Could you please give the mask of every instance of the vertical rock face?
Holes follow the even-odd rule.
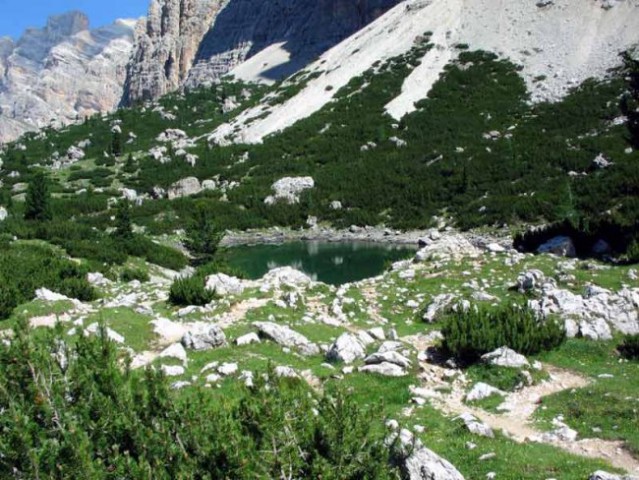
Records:
[[[260,70],[260,76],[267,80],[277,80],[292,74],[309,63],[322,53],[359,30],[397,4],[400,0],[276,0],[272,1],[250,0],[230,0],[228,4],[220,13],[204,39],[187,83],[190,86],[206,83],[217,76],[225,73],[240,63],[272,45],[279,44],[289,61],[275,63],[270,69],[267,64],[274,59],[266,54]]]
[[[111,25],[90,31],[88,18],[80,12],[71,12],[62,15],[51,17],[43,29],[29,28],[16,43],[7,38],[0,39],[0,143],[14,139],[24,132],[41,128],[50,124],[61,125],[88,115],[112,110],[119,104],[126,75],[126,66],[132,49],[134,37],[134,21],[118,21]]]
[[[291,74],[303,67],[317,56],[357,31],[401,1],[399,0],[153,0],[149,12],[146,30],[140,37],[137,49],[130,67],[125,101],[132,102],[137,100],[155,98],[184,85],[193,87],[210,83],[243,62],[270,47],[278,46],[271,54],[266,54],[255,67],[261,80],[278,80]]]
[[[126,103],[157,98],[180,87],[188,74],[198,51],[202,39],[210,27],[215,16],[228,0],[152,0],[149,8],[146,24],[139,27],[137,34],[137,45],[128,70],[128,77],[125,89],[124,99]]]

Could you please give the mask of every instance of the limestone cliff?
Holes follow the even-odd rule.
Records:
[[[129,71],[125,101],[130,102],[157,97],[185,85],[191,87],[210,83],[246,60],[262,54],[247,76],[249,80],[277,80],[293,73],[327,50],[374,20],[401,0],[152,0],[145,31],[141,33]]]
[[[209,29],[215,16],[226,3],[226,0],[152,0],[148,12],[146,23],[138,28],[136,48],[128,68],[128,76],[124,96],[126,102],[133,102],[137,100],[154,99],[179,88],[188,75],[203,38]]]
[[[80,12],[71,12],[63,15],[50,17],[45,28],[29,28],[16,43],[7,38],[0,39],[0,143],[14,139],[26,131],[35,130],[51,124],[62,125],[79,118],[101,112],[111,111],[119,104],[126,75],[126,67],[134,41],[134,21],[118,21],[111,25],[90,31],[88,18]]]

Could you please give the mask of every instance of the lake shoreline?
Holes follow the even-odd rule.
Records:
[[[434,228],[421,230],[402,231],[380,227],[351,227],[347,229],[335,229],[328,227],[318,227],[307,229],[294,230],[289,228],[274,227],[267,229],[258,229],[242,231],[226,231],[225,235],[220,244],[221,247],[228,247],[272,244],[275,245],[293,242],[325,242],[329,243],[356,242],[419,247],[421,239],[428,238],[435,234],[439,236],[456,235],[461,235],[467,238],[469,242],[478,247],[482,247],[491,243],[497,243],[508,249],[512,247],[512,238],[508,232],[492,233],[473,231],[463,232],[450,228],[439,230]]]
[[[432,230],[420,230],[404,232],[387,228],[373,227],[353,227],[341,230],[324,227],[318,227],[311,229],[297,230],[274,227],[276,228],[241,231],[227,231],[219,246],[226,247],[273,244],[279,244],[299,241],[304,242],[311,242],[315,241],[332,243],[349,242],[362,242],[408,246],[412,245],[418,247],[420,238],[427,237]]]

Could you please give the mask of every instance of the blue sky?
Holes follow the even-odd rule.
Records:
[[[28,27],[33,26],[39,27],[44,26],[49,15],[62,13],[71,10],[81,10],[89,16],[93,27],[107,24],[118,18],[135,18],[145,15],[149,4],[149,0],[0,0],[0,36],[10,36],[16,38]]]

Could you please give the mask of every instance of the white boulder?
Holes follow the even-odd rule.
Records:
[[[185,348],[198,351],[208,350],[226,345],[226,337],[222,329],[216,325],[204,325],[199,328],[195,328],[187,332],[183,337],[181,343]]]
[[[572,258],[576,257],[576,248],[571,238],[566,236],[558,236],[551,239],[538,247],[537,252],[540,253],[546,253],[564,257],[568,257]]]
[[[196,177],[187,177],[182,179],[175,183],[170,186],[167,193],[170,200],[178,198],[186,197],[198,194],[202,191],[202,187],[199,181]]]
[[[258,322],[253,324],[258,330],[261,336],[271,340],[284,347],[296,349],[304,355],[315,355],[320,353],[319,347],[313,343],[300,333],[296,332],[288,327],[270,322]]]
[[[267,205],[273,205],[281,201],[291,204],[299,203],[301,193],[306,190],[314,188],[315,184],[313,177],[284,177],[273,184],[271,187],[275,194],[264,199]]]
[[[478,382],[480,383],[475,384],[471,390],[466,396],[466,401],[470,402],[479,401],[490,397],[496,395],[505,396],[504,392],[492,386],[482,382]]]
[[[505,346],[495,350],[492,352],[482,355],[481,360],[485,363],[495,366],[513,368],[523,368],[531,366],[526,358],[526,357]]]
[[[342,333],[332,345],[326,355],[327,360],[331,361],[342,362],[349,364],[358,359],[365,358],[365,351],[362,344],[355,335],[348,333]]]
[[[222,273],[217,273],[206,278],[206,289],[215,292],[218,296],[237,295],[243,293],[244,289],[244,285],[240,279],[226,275]]]

